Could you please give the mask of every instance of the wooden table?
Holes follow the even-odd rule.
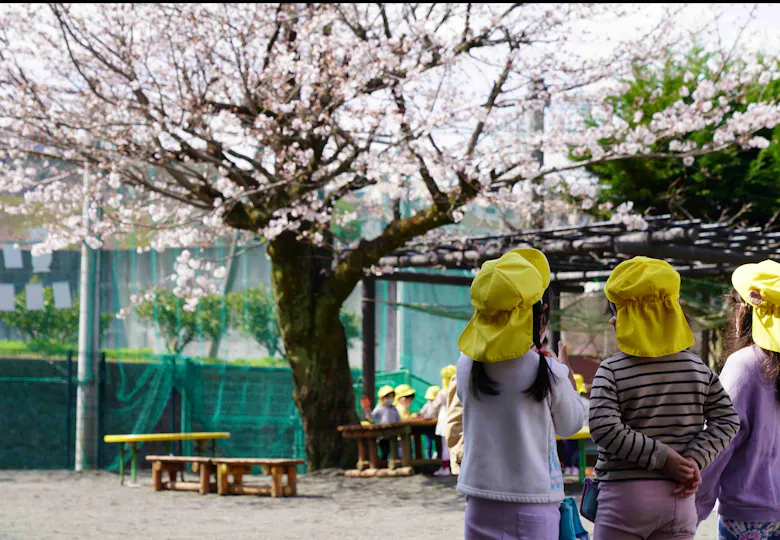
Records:
[[[585,442],[591,438],[589,428],[585,427],[571,437],[565,438],[555,437],[559,440],[573,440],[578,442],[579,480],[582,485],[586,477],[587,457],[585,450]]]
[[[390,458],[387,463],[387,468],[392,469],[400,467],[414,467],[441,466],[442,459],[427,459],[423,457],[422,448],[422,435],[435,435],[436,420],[413,420],[407,422],[388,424],[356,425],[339,426],[338,430],[345,439],[353,439],[357,441],[358,447],[358,457],[357,470],[364,470],[368,468],[381,469],[383,464],[379,458],[377,448],[377,439],[381,438],[394,439],[401,438],[401,456],[399,460],[396,444],[390,444]],[[441,454],[441,439],[437,437],[437,448]],[[417,454],[412,458],[412,447],[413,443]]]
[[[442,438],[435,435],[435,429],[438,421],[434,419],[430,420],[418,419],[420,420],[410,420],[405,423],[411,427],[410,435],[411,443],[414,447],[415,451],[415,456],[410,462],[411,466],[416,467],[442,466],[443,462],[442,458],[436,459],[425,458],[423,452],[423,435],[434,438],[436,448],[439,456],[442,456]]]
[[[211,440],[211,446],[212,456],[216,456],[216,440],[230,438],[230,433],[226,432],[198,432],[194,433],[166,433],[107,435],[103,438],[106,443],[120,443],[120,484],[124,484],[125,470],[125,462],[124,445],[129,444],[131,451],[131,480],[136,483],[137,473],[137,444],[149,442],[153,443],[162,442],[165,447],[165,451],[170,452],[170,442],[189,440],[196,441],[196,445],[202,452],[202,445]]]

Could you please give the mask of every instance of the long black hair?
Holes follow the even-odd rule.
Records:
[[[727,302],[730,309],[727,326],[725,333],[725,358],[741,349],[755,344],[752,337],[753,306],[744,302],[736,291],[732,291],[727,297]],[[776,401],[780,405],[780,353],[760,348],[766,356],[763,368],[765,377],[774,380],[776,393],[775,392]]]
[[[541,327],[543,323],[549,320],[549,312],[550,298],[549,289],[544,293],[542,300],[533,306],[533,313],[532,320],[533,324],[532,333],[533,342],[539,352],[539,364],[534,382],[524,393],[533,397],[536,401],[541,402],[545,400],[551,391],[552,381],[556,379],[544,355],[541,351],[542,345]],[[482,399],[481,394],[496,396],[500,394],[499,383],[491,378],[488,374],[484,363],[475,361],[472,365],[470,376],[470,384],[473,396],[478,400]]]

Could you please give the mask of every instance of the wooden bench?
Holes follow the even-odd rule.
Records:
[[[236,494],[261,495],[269,495],[274,498],[281,497],[291,497],[297,495],[297,467],[304,464],[303,460],[294,459],[234,458],[215,458],[211,460],[217,470],[217,491],[219,495]],[[252,467],[261,467],[264,474],[271,476],[272,482],[270,486],[264,486],[244,485],[243,476],[251,473]],[[283,482],[285,474],[287,478],[287,486]],[[230,475],[234,481],[229,482]]]
[[[213,458],[194,456],[147,456],[146,460],[152,463],[152,478],[154,491],[168,490],[191,491],[198,491],[202,496],[211,492],[217,486],[210,481],[214,470]],[[199,473],[200,482],[176,482],[177,473],[185,471],[187,463],[191,463],[193,472]],[[163,472],[167,472],[168,481],[163,481]]]

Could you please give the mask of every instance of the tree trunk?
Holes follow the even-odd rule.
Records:
[[[269,246],[269,253],[272,263],[272,277],[280,327],[286,355],[292,369],[294,381],[294,399],[302,421],[309,467],[313,470],[340,466],[355,466],[356,448],[346,443],[337,431],[337,426],[356,423],[355,401],[347,352],[347,344],[343,326],[338,318],[343,299],[325,290],[326,277],[323,273],[330,269],[332,254],[326,249],[317,248],[298,241],[293,233],[285,233],[274,240]]]

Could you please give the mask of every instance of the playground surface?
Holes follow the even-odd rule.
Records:
[[[119,486],[117,475],[104,472],[77,473],[66,471],[0,471],[0,538],[4,540],[83,539],[129,539],[158,540],[221,537],[239,539],[300,539],[345,540],[401,536],[405,538],[419,540],[463,537],[462,522],[466,499],[455,491],[455,478],[433,478],[420,475],[407,478],[358,479],[341,477],[334,471],[301,476],[299,480],[299,497],[286,499],[246,496],[201,496],[196,493],[152,491],[150,471],[139,471],[139,487]],[[714,514],[700,528],[696,540],[716,540]],[[591,523],[583,522],[591,533]]]

